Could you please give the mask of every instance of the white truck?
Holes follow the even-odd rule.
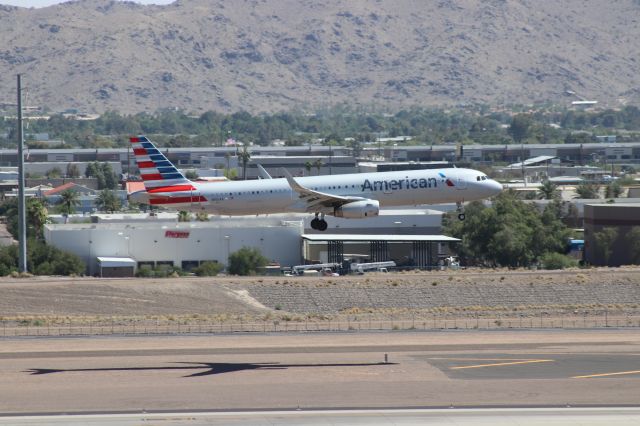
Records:
[[[385,261],[383,262],[359,263],[355,263],[351,264],[351,272],[361,274],[367,271],[388,272],[388,268],[396,267],[396,263],[393,261]]]
[[[328,275],[328,271],[333,271],[341,266],[339,263],[324,263],[322,264],[298,265],[292,267],[292,273],[295,275],[314,275],[319,276],[324,275]],[[331,272],[331,276],[336,273]]]

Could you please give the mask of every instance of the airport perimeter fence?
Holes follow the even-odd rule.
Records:
[[[123,324],[120,320],[104,318],[99,320],[78,322],[73,320],[60,323],[17,323],[13,321],[0,321],[0,337],[51,336],[135,335],[216,334],[251,333],[324,332],[389,331],[483,330],[532,329],[589,329],[612,328],[640,328],[640,314],[611,313],[605,310],[594,314],[584,315],[568,314],[564,315],[498,316],[489,317],[481,316],[449,317],[435,316],[428,318],[424,316],[380,319],[341,318],[337,320],[286,321],[281,319],[272,319],[259,321],[211,322],[182,323],[173,321],[141,321]]]

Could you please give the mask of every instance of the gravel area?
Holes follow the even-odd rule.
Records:
[[[0,283],[0,320],[32,317],[59,318],[77,317],[168,318],[174,317],[204,320],[246,319],[288,315],[300,318],[333,317],[344,315],[408,316],[441,314],[463,316],[506,312],[521,315],[537,314],[542,311],[583,313],[609,310],[635,314],[640,313],[640,268],[603,268],[560,272],[538,271],[479,270],[440,272],[376,273],[359,276],[329,277],[235,277],[144,279],[115,279],[40,277],[17,279],[4,278]]]

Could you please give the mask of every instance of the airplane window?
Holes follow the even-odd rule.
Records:
[[[480,178],[482,177],[478,176],[476,177],[477,181],[480,181],[482,179]]]

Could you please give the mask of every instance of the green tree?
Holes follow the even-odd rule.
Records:
[[[246,180],[247,176],[246,175],[246,171],[247,165],[251,158],[251,154],[248,150],[246,145],[244,145],[242,151],[241,151],[237,154],[241,161],[243,170],[243,180]]]
[[[633,264],[640,265],[640,226],[633,226],[630,231],[625,234],[626,246],[629,254],[631,263]]]
[[[224,266],[218,262],[206,261],[202,263],[197,267],[192,271],[198,276],[215,276],[219,274],[223,270]]]
[[[598,193],[598,186],[594,184],[588,183],[582,183],[575,188],[576,193],[576,198],[581,199],[595,199],[599,198]]]
[[[48,217],[48,212],[43,202],[39,199],[31,197],[26,199],[26,212],[25,210],[27,239],[41,239],[43,235],[42,232]],[[18,207],[17,198],[12,198],[4,201],[0,207],[0,214],[3,212],[7,219],[7,229],[17,241],[18,237]]]
[[[610,184],[606,186],[605,197],[606,198],[619,198],[622,193],[622,188],[619,182],[617,180],[610,183]]]
[[[66,169],[66,176],[70,178],[76,178],[80,176],[80,173],[78,165],[74,163],[68,163]]]
[[[197,212],[196,215],[196,220],[200,222],[206,222],[210,220],[209,218],[209,214],[205,212]]]
[[[509,127],[508,128],[508,133],[513,139],[517,143],[522,143],[522,141],[528,138],[530,134],[530,130],[533,122],[531,116],[524,114],[518,114],[513,116]]]
[[[98,209],[105,212],[111,213],[119,211],[121,207],[121,203],[115,192],[109,189],[105,189],[100,192],[97,198],[95,203]]]
[[[191,180],[196,180],[199,178],[198,173],[194,170],[188,170],[185,174],[184,176],[188,179]]]
[[[305,166],[306,171],[308,176],[310,175],[311,169],[313,166],[312,162],[310,161],[306,161],[304,166]]]
[[[547,179],[548,180],[544,180],[544,181],[539,189],[539,197],[543,199],[551,200],[557,198],[559,195],[557,185]]]
[[[226,153],[224,155],[226,164],[225,175],[228,179],[229,178],[228,173],[229,175],[230,166],[230,162],[231,154],[228,152],[224,152]]]
[[[178,222],[190,222],[191,220],[191,213],[187,211],[179,211],[178,214],[177,219],[178,217]]]
[[[29,238],[32,234],[37,239],[43,239],[43,229],[48,217],[48,212],[43,201],[33,198],[31,198],[26,200],[26,212],[27,234]]]
[[[599,231],[594,233],[594,243],[595,247],[592,247],[597,259],[596,264],[609,265],[609,261],[613,252],[614,243],[618,237],[618,233],[617,228],[609,227],[604,227]]]
[[[465,208],[466,221],[459,221],[455,214],[450,213],[444,216],[443,225],[445,232],[463,241],[455,247],[460,257],[466,264],[496,265],[514,267],[519,266],[527,266],[535,262],[545,253],[563,251],[570,232],[561,221],[561,203],[557,201],[550,203],[542,214],[533,206],[518,199],[514,191],[505,191],[494,199],[493,207],[486,207],[480,202],[472,202]]]
[[[46,177],[50,179],[59,178],[63,177],[62,176],[62,172],[60,168],[56,166],[46,172]]]
[[[79,199],[79,195],[77,191],[71,189],[67,189],[60,194],[61,199],[59,203],[58,211],[62,214],[67,216],[72,214],[76,212],[76,207],[80,204]]]
[[[543,269],[552,270],[563,269],[577,266],[578,263],[577,260],[569,256],[559,253],[549,252],[544,254],[541,258],[541,264]]]
[[[118,183],[118,179],[110,164],[105,162],[101,164],[102,172],[103,177],[104,175],[104,186],[98,189],[117,189]]]
[[[38,240],[31,239],[27,245],[27,270],[37,275],[79,275],[84,274],[86,268],[81,259],[75,255],[65,252]],[[6,246],[0,248],[0,276],[7,275],[18,270],[18,253],[19,249],[17,245]]]
[[[255,275],[258,269],[267,265],[268,259],[263,256],[257,248],[244,247],[239,250],[229,255],[228,263],[228,270],[230,274],[239,275]]]
[[[320,159],[316,159],[313,164],[316,167],[317,171],[317,175],[320,175],[320,171],[323,165],[322,160]]]
[[[97,179],[98,189],[117,189],[118,181],[117,177],[109,163],[102,163],[97,161],[88,164],[85,173],[85,177],[93,177]]]

